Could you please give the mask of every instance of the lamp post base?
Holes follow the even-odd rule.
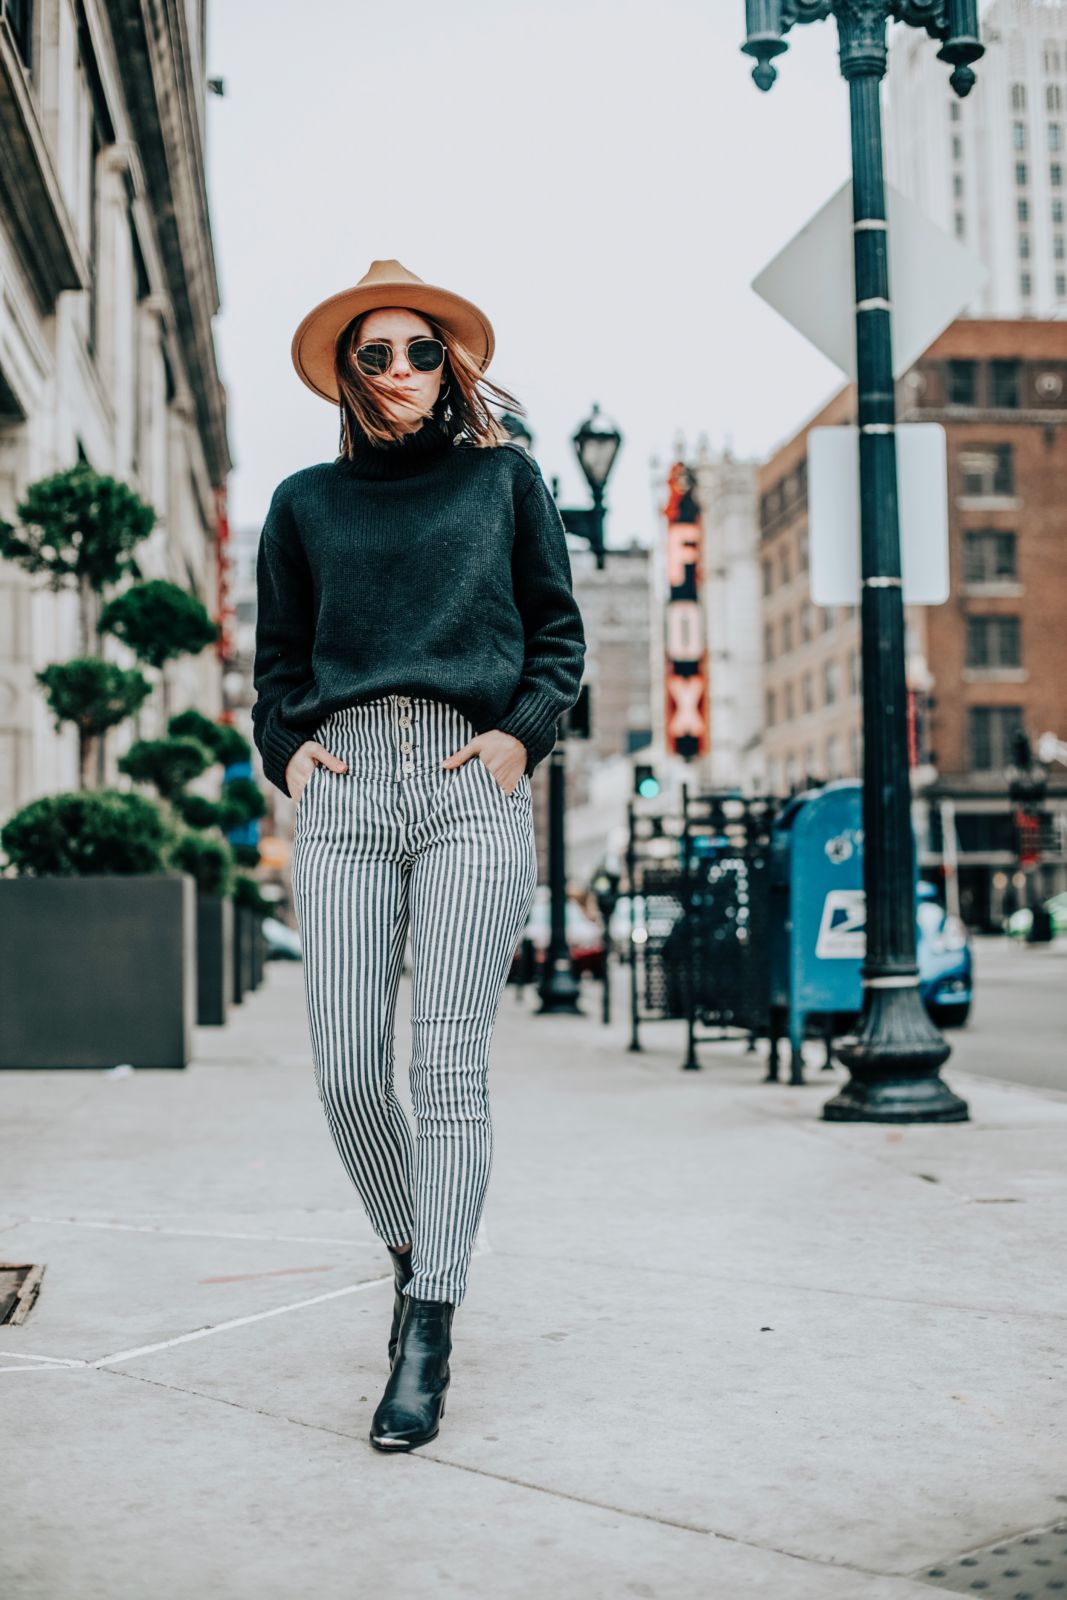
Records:
[[[969,1105],[943,1082],[939,1071],[951,1049],[929,1020],[917,988],[867,990],[868,1002],[855,1033],[845,1038],[834,1053],[851,1074],[849,1082],[822,1109],[822,1120],[896,1123],[969,1121]]]
[[[546,954],[547,969],[540,990],[541,1003],[536,1014],[568,1014],[585,1015],[579,1003],[580,987],[573,973],[569,951],[565,957],[552,959]]]

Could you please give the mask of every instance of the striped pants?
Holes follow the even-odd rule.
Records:
[[[455,769],[442,769],[441,761],[475,735],[474,725],[447,701],[392,694],[344,708],[319,725],[314,737],[349,766],[342,774],[316,765],[297,803],[291,877],[304,954],[304,978],[316,1079],[332,1136],[376,1234],[388,1245],[413,1244],[412,1274],[406,1294],[460,1304],[490,1175],[492,1138],[488,1085],[490,1043],[500,998],[533,900],[537,873],[529,775],[508,796],[477,754]],[[415,1135],[394,1088],[395,1003],[409,930],[411,941],[413,1055],[409,1072]]]

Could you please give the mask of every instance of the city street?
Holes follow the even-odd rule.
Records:
[[[991,1077],[1067,1093],[1067,940],[1032,946],[1008,939],[978,938],[974,940],[976,998],[969,1026],[948,1033],[953,1049],[950,1071],[957,1067]]]
[[[974,1570],[954,1565],[967,1552],[1066,1520],[1063,1237],[1067,1096],[979,1077],[1011,1031],[992,978],[972,1035],[958,1035],[952,1083],[971,1103],[971,1124],[888,1128],[819,1122],[833,1079],[814,1070],[805,1090],[761,1083],[762,1064],[733,1047],[701,1046],[702,1072],[682,1073],[679,1024],[647,1026],[643,1054],[629,1054],[621,983],[613,1025],[603,1028],[593,992],[583,1019],[532,1017],[532,997],[505,993],[493,1045],[495,1166],[467,1300],[456,1316],[449,1409],[437,1441],[391,1462],[370,1449],[366,1428],[384,1382],[392,1273],[351,1192],[326,1131],[310,1068],[300,967],[277,963],[224,1031],[199,1030],[197,1061],[187,1072],[5,1074],[0,1078],[7,1260],[46,1263],[41,1299],[23,1326],[0,1329],[0,1381],[12,1440],[5,1454],[0,1589],[22,1600],[280,1599],[298,1592],[338,1600],[400,1584],[411,1597],[783,1596],[787,1600],[899,1600],[936,1594],[934,1572],[965,1593]],[[1052,1030],[1063,996],[1033,976],[1012,995]],[[407,1059],[408,980],[401,992],[398,1060]],[[988,971],[1032,952],[981,953]],[[1012,1040],[1016,1063],[1031,1058],[1022,1026]],[[1027,973],[1057,971],[1038,954]]]

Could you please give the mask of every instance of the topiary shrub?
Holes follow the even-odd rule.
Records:
[[[140,795],[107,789],[96,791],[78,791],[40,797],[18,810],[0,829],[0,845],[18,876],[88,876],[104,874],[162,873],[168,870],[166,850],[173,841],[173,828],[157,803]]]
[[[77,729],[79,744],[79,776],[83,786],[89,788],[94,741],[138,709],[151,692],[151,683],[136,669],[125,669],[96,657],[88,656],[50,665],[34,674],[45,690],[46,700],[56,720],[57,731],[64,722],[73,722]]]
[[[138,782],[151,783],[165,799],[174,801],[188,782],[201,774],[214,763],[212,752],[194,738],[165,738],[157,740],[137,740],[119,759],[117,764],[120,770]]]
[[[235,875],[232,894],[236,906],[252,910],[257,915],[262,917],[273,914],[272,904],[264,898],[256,880],[245,874],[239,873]]]
[[[225,784],[220,803],[225,810],[227,819],[223,826],[228,829],[235,829],[264,816],[268,808],[263,794],[253,779],[241,777],[233,779]]]
[[[221,898],[232,892],[233,864],[230,848],[225,842],[209,838],[193,832],[188,832],[181,835],[170,852],[170,859],[176,869],[190,874],[196,880],[199,893]]]

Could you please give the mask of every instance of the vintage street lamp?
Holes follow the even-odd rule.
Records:
[[[582,422],[571,438],[579,464],[593,495],[593,508],[561,509],[561,516],[568,531],[586,540],[595,554],[598,570],[602,570],[605,563],[604,530],[604,490],[622,441],[621,433],[611,420],[600,413],[598,405],[594,404],[589,418]]]
[[[565,853],[566,753],[568,718],[561,719],[557,741],[548,758],[548,839],[550,910],[550,936],[545,955],[540,988],[541,1004],[538,1014],[565,1012],[580,1014],[578,981],[574,978],[566,924],[566,864]],[[617,427],[601,415],[595,403],[590,417],[577,428],[572,440],[580,465],[594,495],[594,509],[575,510],[560,508],[560,515],[565,529],[586,539],[596,555],[598,569],[604,568],[604,490],[623,437]],[[558,498],[558,484],[553,481],[553,492]]]
[[[864,1009],[854,1032],[838,1046],[837,1056],[850,1071],[850,1081],[822,1108],[823,1119],[887,1122],[967,1121],[968,1105],[939,1076],[950,1048],[928,1018],[918,989],[904,641],[886,217],[880,91],[887,64],[886,26],[889,19],[921,27],[942,43],[938,56],[953,66],[950,83],[964,97],[976,81],[969,65],[985,52],[978,38],[977,0],[747,0],[748,39],[740,48],[755,58],[754,81],[768,90],[777,76],[773,61],[785,47],[783,36],[793,24],[837,18],[841,72],[849,84],[853,172],[853,232],[860,482],[861,604],[864,746],[864,870],[867,910],[867,951],[863,969]]]
[[[503,411],[497,419],[505,429],[511,439],[520,444],[528,451],[532,448],[533,436],[521,417],[509,411]]]

